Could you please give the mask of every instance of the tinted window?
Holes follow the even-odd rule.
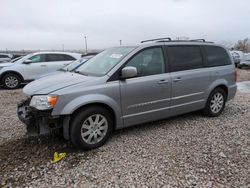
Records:
[[[40,55],[35,55],[29,58],[29,60],[33,61],[31,62],[33,63],[44,62],[45,61],[44,56],[44,54],[38,54]]]
[[[170,61],[171,71],[180,71],[192,69],[203,68],[201,51],[199,46],[169,46],[168,48],[168,52]]]
[[[63,60],[66,61],[70,61],[77,60],[75,58],[69,55],[61,54]]]
[[[9,56],[5,55],[0,55],[0,58],[9,58]]]
[[[47,54],[46,56],[46,60],[47,62],[58,61],[69,61],[74,60],[76,59],[68,55],[62,54]]]
[[[49,62],[57,61],[61,61],[61,57],[60,54],[47,54],[46,57],[46,61]]]
[[[206,55],[206,62],[207,66],[219,66],[226,65],[230,64],[230,59],[228,53],[223,48],[214,46],[204,46],[204,48]]]
[[[159,47],[155,48],[152,48],[144,50],[135,55],[126,65],[127,66],[132,66],[137,68],[139,78],[141,76],[146,76],[151,75],[160,74],[165,72],[165,65],[162,51],[163,50]]]

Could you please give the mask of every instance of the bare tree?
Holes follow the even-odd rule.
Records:
[[[244,52],[250,52],[250,40],[248,38],[244,38],[246,39],[240,40],[235,44],[234,49],[243,51]]]

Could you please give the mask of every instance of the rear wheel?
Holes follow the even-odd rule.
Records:
[[[98,106],[94,106],[92,107],[88,107],[78,112],[73,118],[71,125],[70,134],[72,143],[77,147],[80,149],[87,150],[96,148],[101,146],[106,142],[110,135],[113,129],[113,121],[112,116],[110,112],[104,108]]]
[[[221,114],[224,109],[226,101],[226,94],[224,90],[220,88],[215,88],[211,93],[207,101],[206,106],[204,110],[204,114],[207,116],[213,117],[218,116]]]
[[[20,77],[16,74],[12,73],[7,73],[9,74],[4,75],[2,81],[3,84],[5,88],[10,89],[15,89],[19,87],[21,83],[21,81]]]

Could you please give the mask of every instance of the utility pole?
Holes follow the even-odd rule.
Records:
[[[122,44],[122,40],[120,40],[120,47]]]
[[[85,52],[87,55],[87,38],[88,37],[84,36],[85,42]]]

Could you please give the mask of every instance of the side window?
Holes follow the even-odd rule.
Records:
[[[69,55],[63,54],[61,54],[62,58],[62,61],[70,61],[77,60],[75,58]]]
[[[222,47],[212,46],[204,46],[204,48],[206,56],[206,63],[208,67],[216,66],[220,66],[227,65],[231,64],[229,56],[225,50],[226,49],[220,48]]]
[[[59,54],[46,54],[46,62],[60,61],[61,61],[60,56]]]
[[[71,61],[75,60],[74,58],[68,55],[64,54],[47,54],[46,56],[46,60],[47,62],[60,61],[69,61],[73,60]]]
[[[169,46],[168,49],[168,53],[170,61],[170,65],[171,69],[172,72],[179,71],[194,69],[202,68],[203,67],[201,51],[199,46]]]
[[[44,56],[44,54],[38,54],[40,55],[35,55],[29,58],[29,60],[33,61],[31,62],[33,63],[44,62],[45,61]]]
[[[0,55],[0,58],[9,58],[9,56],[5,55]]]
[[[161,47],[156,47],[154,48],[150,48],[142,51],[135,55],[126,65],[127,66],[132,66],[137,68],[138,73],[138,77],[151,75],[160,74],[165,72],[165,66],[163,54],[162,49]]]

